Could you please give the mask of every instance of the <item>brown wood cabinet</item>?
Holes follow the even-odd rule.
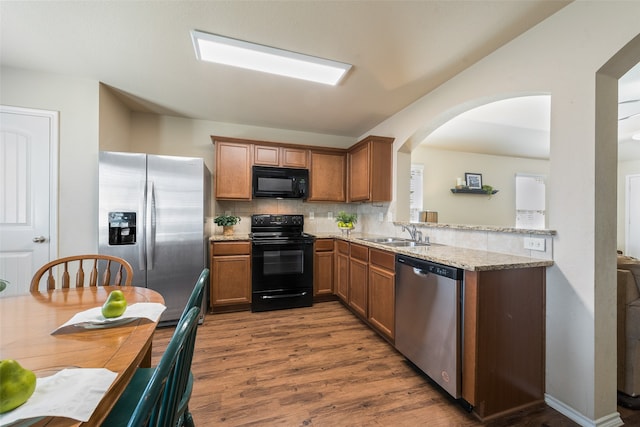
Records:
[[[369,252],[368,296],[368,322],[381,333],[393,342],[395,335],[395,256],[392,252],[383,251],[371,248]]]
[[[544,399],[545,380],[545,267],[477,272],[465,270],[464,320],[464,338],[462,397],[474,407],[473,411],[480,419],[485,420],[503,413],[542,403]]]
[[[308,201],[321,202],[330,202],[367,201],[372,202],[391,201],[392,183],[392,148],[393,138],[370,136],[359,142],[348,150],[333,148],[248,140],[217,136],[211,136],[216,150],[216,167],[214,173],[215,197],[222,200],[251,200],[252,191],[251,170],[253,165],[274,166],[309,169],[309,194]]]
[[[336,295],[344,302],[348,304],[349,296],[349,284],[350,278],[349,273],[350,255],[350,247],[349,243],[341,240],[335,240],[335,262],[334,287]]]
[[[314,297],[330,296],[333,295],[334,255],[334,239],[318,239],[315,241],[314,260]]]
[[[309,164],[309,150],[305,149],[289,147],[268,146],[264,145],[253,145],[254,164],[256,165],[275,166],[297,168],[308,168]]]
[[[213,311],[224,311],[232,306],[245,310],[251,302],[251,243],[247,241],[235,241],[231,242],[211,242],[211,256],[210,305]]]
[[[349,285],[348,304],[356,313],[367,319],[368,272],[368,247],[351,243],[350,248],[349,277]]]
[[[349,201],[391,201],[392,197],[392,148],[393,138],[369,136],[352,147],[349,151],[348,155],[349,177]]]
[[[214,183],[215,187],[215,198],[220,199],[251,200],[251,180],[252,150],[250,145],[232,142],[216,141],[215,144],[216,166]]]
[[[310,182],[309,201],[319,201],[342,202],[346,202],[346,154],[343,152],[322,151],[312,150],[310,156]]]

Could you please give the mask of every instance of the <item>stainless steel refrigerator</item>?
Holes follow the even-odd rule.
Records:
[[[163,296],[167,307],[160,320],[161,325],[176,323],[202,270],[207,264],[207,237],[205,233],[205,221],[208,214],[210,187],[210,174],[201,158],[178,157],[116,152],[99,152],[99,253],[123,257],[133,266],[133,285],[154,289]],[[203,302],[203,314],[207,297]]]

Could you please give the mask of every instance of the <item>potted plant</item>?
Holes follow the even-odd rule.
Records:
[[[482,189],[486,194],[491,195],[492,195],[493,191],[493,187],[489,185],[482,185]]]
[[[338,227],[343,230],[350,230],[354,228],[354,225],[357,221],[357,214],[349,214],[341,210],[336,217],[336,222],[338,223]]]
[[[220,215],[214,218],[214,223],[219,226],[223,226],[223,235],[228,236],[234,234],[233,226],[240,222],[241,218],[237,216],[233,215],[229,215],[223,214],[225,215]]]

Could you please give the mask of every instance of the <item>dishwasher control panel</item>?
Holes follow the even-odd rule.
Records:
[[[405,264],[421,270],[425,273],[429,273],[434,274],[455,280],[462,280],[462,270],[458,268],[435,263],[429,261],[397,255],[396,260],[398,263]]]

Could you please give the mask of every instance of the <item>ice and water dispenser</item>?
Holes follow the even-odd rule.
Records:
[[[108,216],[109,228],[109,245],[130,245],[136,243],[136,212],[109,212]]]

